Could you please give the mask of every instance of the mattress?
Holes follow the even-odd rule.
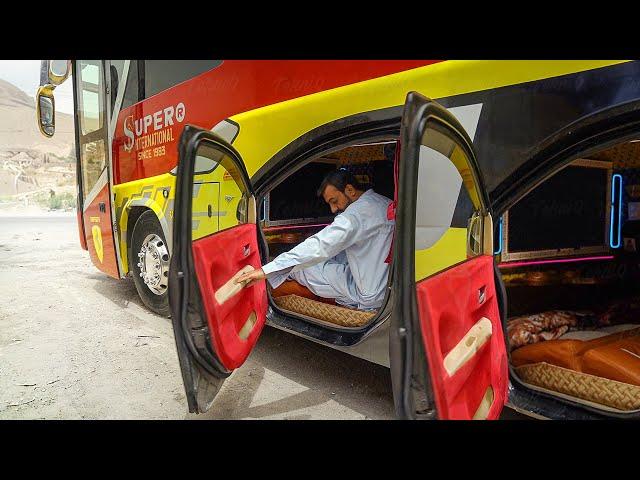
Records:
[[[605,406],[620,411],[627,412],[640,409],[640,328],[636,327],[589,340],[569,339],[557,339],[524,346],[512,352],[511,361],[519,377],[526,383],[553,393],[557,393],[598,406]]]
[[[511,361],[514,367],[539,363],[545,363],[622,382],[640,386],[640,328],[636,327],[632,329],[610,334],[605,336],[586,341],[571,339],[557,339],[524,346],[512,352]]]
[[[288,295],[296,295],[299,297],[307,298],[321,302],[335,305],[335,300],[333,299],[323,298],[316,295],[304,286],[295,281],[285,281],[279,286],[271,291],[272,297],[280,297]]]
[[[360,327],[366,324],[378,313],[374,311],[363,311],[320,302],[312,299],[299,296],[294,294],[274,297],[274,302],[281,308],[286,310],[329,323],[346,327]]]
[[[633,385],[598,376],[588,374],[542,362],[516,367],[516,372],[522,381],[527,384],[538,387],[542,390],[554,394],[559,393],[568,398],[579,402],[598,407],[605,406],[615,411],[626,412],[640,410],[640,386]]]

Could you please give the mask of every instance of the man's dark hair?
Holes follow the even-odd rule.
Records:
[[[365,189],[356,179],[352,173],[343,167],[339,169],[329,172],[324,178],[317,191],[317,196],[322,197],[324,191],[328,185],[331,185],[340,191],[344,193],[347,185],[352,185],[357,190],[361,191]]]

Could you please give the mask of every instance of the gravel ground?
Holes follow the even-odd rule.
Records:
[[[200,418],[380,419],[394,418],[388,369],[269,327],[265,331],[248,361],[227,380],[210,411],[203,415],[188,415],[170,321],[150,313],[142,306],[131,280],[115,280],[99,272],[79,245],[75,215],[71,213],[23,217],[0,216],[0,419],[168,419]]]
[[[256,347],[245,364],[225,382],[210,411],[202,415],[188,414],[170,320],[151,313],[142,306],[131,279],[115,280],[103,274],[92,265],[88,253],[80,248],[74,213],[27,215],[0,212],[0,419],[393,419],[394,413],[389,369],[267,326]],[[506,408],[502,418],[525,418]]]

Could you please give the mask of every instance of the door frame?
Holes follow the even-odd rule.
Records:
[[[128,266],[123,265],[120,247],[120,230],[118,226],[118,219],[116,215],[115,200],[115,193],[113,193],[114,179],[114,173],[113,168],[114,156],[113,141],[118,118],[123,101],[130,69],[131,60],[124,60],[122,76],[118,81],[118,90],[113,108],[111,102],[111,94],[113,86],[111,84],[111,60],[105,60],[104,65],[106,90],[105,95],[107,102],[108,119],[107,123],[108,149],[108,178],[110,199],[111,217],[112,223],[111,227],[115,249],[116,257],[116,262],[119,268],[120,278],[124,278],[128,275],[123,272],[128,271]]]
[[[90,191],[86,192],[87,202],[84,197],[84,186],[82,178],[81,134],[81,106],[79,101],[80,79],[77,67],[79,60],[73,60],[71,77],[74,103],[74,118],[76,153],[76,173],[78,197],[77,210],[81,220],[84,243],[88,250],[85,228],[84,216],[87,208],[95,199],[106,183],[108,192],[110,219],[110,232],[114,248],[115,263],[117,272],[117,278],[124,278],[117,232],[117,224],[113,194],[113,162],[112,141],[113,137],[112,122],[112,111],[110,97],[111,80],[110,75],[110,61],[101,59],[104,89],[102,93],[104,113],[103,123],[99,130],[88,133],[89,137],[99,131],[103,131],[105,154],[105,169],[100,175]],[[124,89],[117,95],[124,94]],[[100,180],[104,175],[107,180]]]
[[[76,107],[78,104],[78,90],[76,80],[77,70],[76,68],[77,60],[71,61],[72,73],[71,77],[72,85],[72,91],[74,106],[74,133],[76,157],[76,175],[77,205],[76,205],[81,245],[83,249],[88,250],[85,232],[84,219],[83,213],[84,211],[83,186],[81,166],[80,130],[80,122],[78,112]]]
[[[251,179],[255,189],[256,202],[259,207],[266,192],[274,187],[292,174],[292,168],[305,164],[312,158],[318,155],[341,149],[364,140],[399,139],[401,119],[403,105],[398,105],[381,109],[364,112],[340,118],[319,126],[296,138],[273,156],[255,173]],[[391,274],[390,270],[387,292],[377,320],[359,329],[350,329],[332,328],[309,322],[299,318],[286,315],[272,305],[270,300],[267,316],[267,324],[295,334],[304,331],[304,336],[329,346],[349,347],[359,344],[374,333],[389,317],[391,313],[390,294]],[[262,259],[266,264],[267,256],[266,242],[259,227],[258,243]]]
[[[415,218],[418,183],[418,161],[406,166],[401,160],[399,167],[399,185],[406,187],[398,192],[398,204],[396,210],[396,232],[394,239],[393,263],[390,276],[396,285],[392,290],[392,310],[389,334],[390,363],[393,393],[397,416],[401,418],[422,419],[437,419],[437,414],[428,358],[422,341],[416,294],[415,263]],[[455,117],[444,106],[439,108],[433,103],[422,104],[417,106],[411,102],[412,91],[407,97],[405,112],[409,109],[409,117],[403,117],[403,127],[401,131],[400,148],[413,157],[418,158],[420,145],[410,137],[416,133],[424,131],[424,124],[431,115],[443,116],[440,109],[444,109],[448,114],[445,120],[474,168],[472,173],[482,207],[481,215],[491,214],[491,207],[481,171],[475,158],[472,141]],[[463,262],[449,266],[433,275],[439,275]],[[413,122],[405,127],[407,121]]]
[[[195,161],[187,162],[183,160],[178,162],[175,188],[176,212],[180,209],[184,214],[174,215],[173,242],[173,249],[169,271],[169,299],[172,311],[172,323],[180,367],[186,394],[189,412],[199,412],[198,399],[200,388],[200,379],[193,376],[195,370],[201,377],[203,369],[206,376],[205,381],[218,389],[232,372],[226,369],[213,350],[211,343],[206,334],[209,330],[195,269],[193,257],[191,233],[192,207],[192,195]],[[195,157],[195,146],[204,138],[230,157],[240,166],[239,173],[250,194],[255,197],[252,185],[243,164],[241,155],[231,146],[213,132],[187,124],[182,131],[178,147],[180,160],[193,153]],[[196,306],[196,312],[189,311],[189,305]],[[194,332],[197,336],[197,340],[192,336],[184,332]],[[179,309],[180,319],[173,313]],[[188,279],[185,274],[186,270],[191,273]],[[188,236],[182,233],[189,232]]]

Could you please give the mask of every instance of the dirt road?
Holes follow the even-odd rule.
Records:
[[[11,217],[0,214],[0,419],[382,419],[394,418],[389,369],[269,327],[265,329],[258,344],[246,363],[226,381],[209,412],[203,415],[188,415],[170,320],[154,315],[143,307],[131,280],[115,280],[99,272],[79,245],[75,213]],[[501,418],[525,418],[506,408]]]
[[[211,418],[242,419],[246,418],[333,419],[393,418],[393,403],[388,369],[268,327],[247,362],[225,383],[210,412],[198,416],[188,414],[170,321],[152,314],[143,308],[131,280],[114,280],[99,272],[79,245],[75,214],[50,215],[37,217],[0,217],[0,419],[158,419]]]

